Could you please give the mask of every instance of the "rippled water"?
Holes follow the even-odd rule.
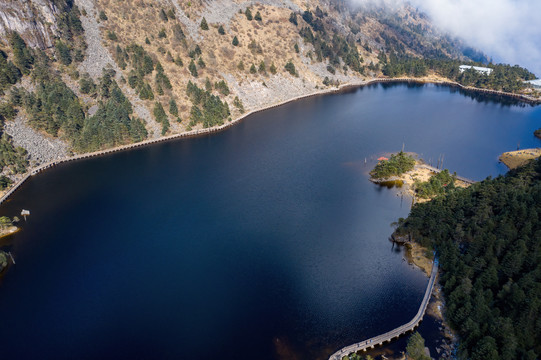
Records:
[[[428,278],[403,261],[403,255],[388,242],[392,222],[409,212],[409,201],[398,198],[395,190],[378,187],[368,181],[367,174],[379,154],[402,149],[419,153],[428,161],[444,154],[444,165],[461,175],[477,180],[506,171],[496,158],[503,151],[541,144],[531,133],[541,125],[541,108],[502,105],[485,98],[476,100],[443,86],[377,85],[338,94],[311,98],[259,113],[221,134],[166,143],[126,152],[64,165],[31,178],[1,210],[11,217],[24,208],[32,212],[23,229],[6,243],[18,262],[8,270],[0,288],[0,352],[5,359],[165,358],[170,359],[324,359],[339,347],[388,330],[409,320],[417,312]]]

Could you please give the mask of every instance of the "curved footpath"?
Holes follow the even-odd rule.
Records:
[[[329,357],[329,360],[340,360],[344,357],[356,352],[366,350],[366,349],[375,347],[400,336],[414,329],[422,319],[426,311],[435,283],[438,271],[438,262],[436,258],[433,265],[431,275],[423,300],[417,313],[413,319],[409,322],[388,332],[345,347],[336,352]]]
[[[192,137],[219,132],[232,126],[249,116],[256,113],[286,104],[290,102],[319,95],[333,93],[338,93],[346,89],[378,83],[406,82],[427,83],[455,86],[465,90],[511,97],[534,103],[541,102],[541,100],[527,95],[507,93],[501,91],[482,89],[466,86],[450,81],[434,81],[421,78],[378,78],[365,81],[361,81],[344,84],[336,88],[318,91],[310,94],[299,96],[259,109],[253,110],[228,123],[215,127],[190,131],[186,132],[143,141],[140,142],[99,151],[77,155],[63,159],[50,162],[37,167],[33,169],[25,176],[11,187],[0,199],[0,204],[7,200],[22,184],[32,176],[60,164],[68,162],[112,153],[175,139]]]

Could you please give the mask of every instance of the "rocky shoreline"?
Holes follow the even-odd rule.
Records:
[[[183,137],[199,136],[224,130],[253,114],[283,105],[287,103],[306,98],[345,91],[355,88],[380,83],[413,83],[457,86],[466,90],[477,91],[521,98],[525,101],[541,102],[541,99],[535,99],[524,95],[520,95],[491,90],[480,89],[465,87],[455,82],[429,77],[423,78],[384,78],[360,79],[345,83],[335,87],[320,89],[289,98],[281,99],[271,104],[261,104],[255,109],[239,116],[227,124],[211,128],[180,132],[172,135],[156,137],[137,144],[141,146]],[[33,167],[24,175],[13,176],[14,183],[0,199],[0,204],[4,201],[30,176],[50,167],[55,163],[75,160],[75,158],[99,156],[112,152],[128,150],[134,147],[130,145],[121,146],[88,154],[83,154],[73,157],[68,156],[68,145],[57,138],[57,149],[53,151],[43,145],[50,142],[42,134],[25,129],[23,120],[6,122],[6,128],[10,127],[11,133],[15,134],[14,140],[21,144],[25,142],[32,148],[27,150],[31,156],[34,152],[38,164],[40,159],[53,159],[37,167],[34,157],[30,159]],[[64,156],[59,157],[64,150]],[[33,144],[41,144],[37,146]]]

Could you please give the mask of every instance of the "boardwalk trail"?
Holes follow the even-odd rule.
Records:
[[[525,101],[536,103],[540,102],[540,100],[531,96],[520,94],[507,93],[495,90],[481,89],[465,86],[455,82],[447,81],[425,81],[421,79],[409,78],[375,78],[377,79],[365,80],[343,85],[332,89],[316,91],[316,92],[299,96],[276,103],[260,109],[253,110],[230,122],[217,127],[194,130],[178,134],[147,140],[137,143],[117,147],[101,151],[73,156],[60,160],[48,163],[33,169],[29,173],[10,188],[0,199],[0,204],[7,200],[20,186],[33,175],[62,163],[103,155],[170,140],[204,135],[219,132],[230,127],[252,114],[273,108],[297,100],[327,93],[340,93],[342,90],[379,83],[430,83],[455,86],[465,90],[516,98]],[[457,177],[458,179],[468,183],[473,183],[473,181],[465,178]],[[438,172],[441,170],[433,168]]]
[[[436,279],[438,270],[438,262],[436,258],[433,265],[431,275],[423,300],[417,313],[413,319],[409,322],[388,332],[345,347],[339,350],[330,356],[328,360],[341,360],[346,356],[353,353],[375,347],[375,346],[380,345],[413,330],[419,323],[422,319],[426,311]]]

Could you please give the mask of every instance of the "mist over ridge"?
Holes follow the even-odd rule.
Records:
[[[541,74],[541,27],[538,23],[539,14],[541,14],[541,1],[535,0],[409,0],[349,0],[355,6],[376,5],[388,7],[400,6],[408,3],[429,15],[435,26],[452,35],[461,38],[469,45],[478,48],[496,61],[513,65],[517,64],[526,67],[540,78]]]

